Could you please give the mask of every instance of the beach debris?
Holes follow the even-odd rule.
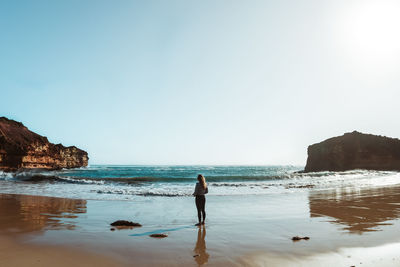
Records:
[[[115,228],[112,228],[109,230],[114,231],[115,231]]]
[[[288,184],[285,188],[285,189],[298,188],[313,188],[316,186],[312,184],[304,185],[296,185],[292,183]]]
[[[169,236],[166,234],[161,233],[159,234],[153,234],[149,235],[150,237],[157,238],[164,238]]]
[[[307,237],[303,237],[295,236],[293,238],[292,236],[292,241],[308,240],[310,239],[310,238],[306,236]]]
[[[110,224],[111,226],[124,227],[141,227],[142,225],[138,223],[130,221],[122,220],[118,220]]]
[[[197,254],[195,255],[192,256],[194,257],[199,257],[201,255]]]

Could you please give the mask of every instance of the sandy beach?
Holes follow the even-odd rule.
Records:
[[[199,266],[203,265],[218,266],[400,266],[400,258],[398,254],[399,244],[400,186],[353,189],[349,188],[334,190],[290,189],[285,194],[244,196],[208,196],[207,201],[207,222],[205,227],[195,227],[196,220],[193,197],[142,197],[134,201],[86,200],[24,195],[0,194],[0,259],[3,266],[51,266],[56,263],[60,266]],[[126,219],[141,223],[144,227],[111,231],[110,223],[119,219]],[[169,237],[162,239],[148,237],[153,233],[166,233]],[[292,236],[309,236],[311,240],[291,241]]]

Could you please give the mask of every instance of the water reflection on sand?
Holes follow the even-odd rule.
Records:
[[[361,234],[365,232],[376,231],[380,231],[384,225],[392,225],[391,220],[400,218],[400,186],[395,186],[391,187],[357,189],[345,188],[323,191],[310,191],[309,195],[310,217],[328,217],[332,218],[332,223],[342,225],[345,230],[351,233]]]
[[[194,250],[195,253],[194,258],[196,262],[198,265],[199,266],[203,265],[207,263],[209,258],[209,255],[206,250],[206,244],[205,240],[206,232],[206,228],[203,226],[199,226],[197,238],[197,241]]]
[[[42,231],[50,229],[73,229],[77,226],[74,220],[78,214],[86,213],[86,200],[45,197],[41,197],[25,195],[14,195],[0,194],[0,232],[5,233],[14,233],[14,234],[31,232],[36,231]]]

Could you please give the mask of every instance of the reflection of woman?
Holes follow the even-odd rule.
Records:
[[[195,257],[195,261],[196,261],[198,265],[202,265],[208,262],[209,255],[206,251],[206,242],[205,244],[206,229],[202,227],[199,227],[198,231],[198,235],[196,245],[194,249],[195,254],[196,253]]]
[[[198,224],[195,225],[197,226],[205,223],[205,219],[206,215],[205,210],[205,196],[208,192],[207,184],[203,175],[199,174],[197,178],[198,182],[196,183],[195,190],[193,194],[195,197],[196,206],[198,214]],[[201,219],[203,215],[203,220],[201,220]]]

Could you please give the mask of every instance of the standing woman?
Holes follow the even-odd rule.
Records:
[[[199,174],[197,178],[198,182],[196,183],[195,190],[193,194],[195,197],[195,201],[198,214],[198,221],[199,223],[195,225],[198,226],[202,224],[204,225],[206,216],[205,209],[205,196],[208,192],[207,184],[203,175]],[[201,220],[201,219],[203,215],[203,220]]]

